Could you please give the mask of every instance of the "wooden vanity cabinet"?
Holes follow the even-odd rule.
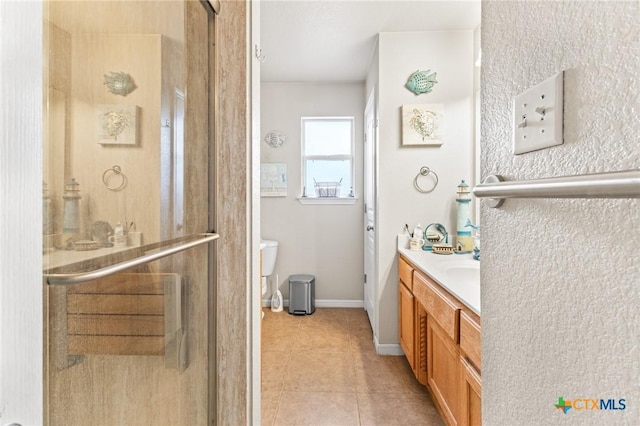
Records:
[[[480,318],[474,313],[464,310],[460,312],[460,349],[478,372],[481,370],[481,339]]]
[[[444,416],[447,423],[451,425],[456,425],[460,400],[459,395],[460,378],[459,363],[460,352],[458,347],[459,331],[459,316],[462,306],[459,302],[425,274],[417,271],[414,274],[414,294],[417,302],[423,306],[427,314],[427,340],[426,345],[427,383]]]
[[[414,318],[415,314],[414,309],[415,304],[413,295],[402,282],[400,282],[399,289],[399,301],[400,321],[399,336],[400,344],[411,367],[415,370],[415,363],[414,328]]]
[[[460,356],[461,374],[461,389],[459,424],[462,426],[479,426],[482,424],[481,411],[481,378],[479,373],[469,362],[464,356]]]
[[[415,340],[414,344],[415,348],[415,362],[414,373],[418,381],[423,385],[427,385],[428,381],[428,367],[427,362],[428,356],[427,351],[428,315],[426,309],[416,299],[414,308],[415,316]]]
[[[419,382],[427,386],[434,398],[447,425],[481,425],[481,348],[480,317],[470,310],[426,274],[416,269],[404,258],[399,257],[399,267],[400,343]]]
[[[439,406],[447,424],[452,425],[458,425],[457,417],[458,407],[460,401],[459,388],[460,384],[459,353],[457,346],[441,327],[434,321],[428,321],[427,328],[427,361],[428,383],[430,389]]]
[[[414,270],[412,266],[400,257],[399,262],[399,339],[400,345],[418,381],[422,384],[427,385],[427,313],[425,309],[416,299],[412,291],[414,283]]]
[[[415,311],[414,313],[415,301],[412,293],[413,275],[413,268],[401,258],[399,260],[399,339],[401,347],[412,369],[415,371],[415,328],[414,323]]]
[[[461,403],[459,409],[459,424],[465,426],[477,426],[481,424],[481,337],[480,318],[472,312],[462,311],[460,315],[460,339]]]

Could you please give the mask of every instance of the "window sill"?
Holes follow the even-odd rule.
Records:
[[[297,199],[301,204],[306,205],[351,205],[356,203],[358,199],[357,197],[345,197],[341,198],[335,197],[325,197],[321,198],[313,197],[298,197]]]

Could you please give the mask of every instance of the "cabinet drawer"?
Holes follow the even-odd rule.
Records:
[[[398,263],[399,279],[404,283],[408,290],[413,291],[413,269],[410,264],[405,261],[402,257],[399,257]]]
[[[474,318],[465,311],[461,311],[460,316],[460,347],[467,357],[474,365],[479,370],[481,370],[481,330],[479,320]]]
[[[414,275],[415,284],[413,290],[414,295],[419,302],[423,305],[429,315],[436,320],[446,334],[456,343],[458,342],[459,322],[459,312],[462,307],[458,301],[447,293],[437,284],[431,281],[432,280],[421,273],[417,272]]]

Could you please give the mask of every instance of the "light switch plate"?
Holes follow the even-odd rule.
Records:
[[[564,72],[561,72],[520,94],[515,97],[513,109],[514,113],[513,120],[514,131],[513,146],[513,154],[520,154],[563,144],[563,80]]]

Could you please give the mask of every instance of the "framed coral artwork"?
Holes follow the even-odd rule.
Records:
[[[96,105],[97,121],[97,138],[99,144],[114,144],[137,145],[137,124],[139,112],[139,107],[135,105],[117,105]]]
[[[402,105],[402,145],[407,146],[438,146],[442,145],[443,114],[443,104],[415,104],[411,105]]]

